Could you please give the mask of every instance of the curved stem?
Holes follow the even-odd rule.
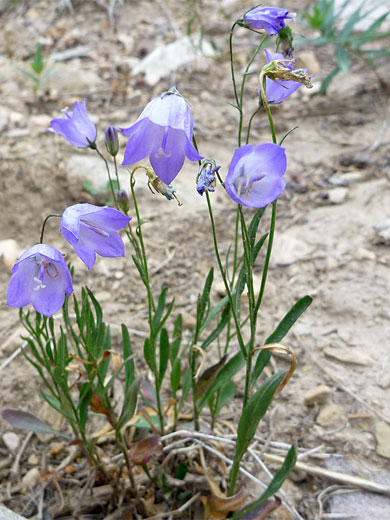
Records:
[[[118,167],[116,159],[116,156],[114,156],[114,164],[116,179],[118,185],[118,189],[120,189],[120,184],[118,171]]]
[[[229,42],[230,57],[231,71],[232,80],[234,95],[237,107],[238,109],[239,107],[239,100],[238,96],[234,70],[233,51],[233,41],[232,43],[234,29],[237,25],[237,20],[233,25],[230,31]]]
[[[258,53],[261,49],[267,36],[267,33],[265,33],[261,40],[259,44],[252,55],[248,63],[244,72],[241,84],[240,93],[239,105],[240,111],[240,116],[238,134],[238,147],[242,146],[241,145],[241,138],[243,122],[243,101],[244,91],[247,74],[249,69],[256,57]]]
[[[46,224],[49,219],[49,218],[54,217],[62,217],[62,215],[60,214],[49,214],[45,219],[42,225],[40,237],[40,239],[39,243],[42,244],[43,242],[43,238]]]

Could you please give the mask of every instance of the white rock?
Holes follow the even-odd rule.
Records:
[[[215,50],[209,41],[204,38],[201,40],[199,35],[194,35],[182,37],[169,44],[160,46],[156,48],[136,65],[132,71],[133,76],[144,72],[146,82],[150,85],[155,85],[162,78],[171,72],[175,71],[181,66],[205,57],[210,57],[215,55]]]
[[[22,252],[22,250],[18,243],[13,239],[6,239],[0,241],[0,258],[3,262],[7,269],[11,269],[16,262],[18,258]]]
[[[7,432],[3,434],[3,442],[12,453],[16,453],[20,443],[20,439],[18,435],[16,433],[12,432]]]
[[[330,404],[323,407],[319,413],[316,420],[317,424],[326,427],[332,425],[338,424],[341,415],[339,406],[336,404]]]
[[[344,187],[338,187],[329,191],[328,195],[329,199],[329,201],[333,204],[341,204],[346,200],[348,193],[348,189]]]
[[[13,512],[4,506],[0,504],[0,519],[3,520],[26,520],[26,518],[19,515]],[[1,3],[0,5],[0,11],[1,9]]]
[[[35,468],[32,468],[28,471],[27,472],[22,479],[22,484],[23,488],[30,491],[34,489],[37,484],[39,480],[40,474],[40,472],[38,468],[34,467]]]
[[[325,355],[336,360],[344,363],[360,365],[364,366],[371,365],[375,364],[375,360],[365,353],[361,352],[356,349],[351,350],[347,349],[327,347],[324,350]]]
[[[310,389],[306,394],[304,398],[304,405],[311,406],[318,403],[323,403],[327,400],[331,393],[330,387],[324,385],[320,385]]]
[[[288,234],[279,233],[275,236],[271,260],[271,266],[287,266],[297,261],[310,258],[311,254],[314,252],[314,248],[305,242]]]
[[[380,240],[380,242],[381,242],[387,245],[390,245],[390,218],[386,218],[376,223],[373,227],[376,232],[377,236]]]

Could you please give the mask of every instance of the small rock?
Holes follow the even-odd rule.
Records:
[[[322,408],[318,415],[316,420],[317,424],[325,427],[336,424],[340,419],[341,414],[340,413],[340,407],[336,404],[328,404]]]
[[[115,279],[120,280],[125,276],[125,273],[122,271],[116,271],[114,274]]]
[[[0,518],[3,520],[26,520],[26,518],[19,515],[13,512],[4,506],[0,504]],[[1,1],[0,3],[0,12],[1,10]]]
[[[219,297],[220,296],[222,299],[225,295],[226,297],[226,289],[223,281],[221,280],[214,284],[214,287]]]
[[[341,204],[346,200],[348,193],[348,189],[344,187],[339,187],[329,191],[328,196],[328,200],[333,204]]]
[[[3,110],[0,110],[0,133],[7,127],[8,121],[8,113]]]
[[[194,316],[188,312],[186,311],[184,311],[180,314],[182,314],[182,321],[183,329],[191,330],[194,329],[194,328],[196,324],[196,320]]]
[[[304,404],[307,406],[311,406],[319,403],[322,404],[327,400],[331,393],[330,387],[323,385],[319,385],[309,390],[306,394],[304,398]]]
[[[38,483],[40,475],[40,472],[38,468],[34,467],[27,471],[27,472],[22,479],[22,484],[23,488],[27,490],[32,491]]]
[[[380,221],[373,226],[373,227],[376,232],[377,238],[379,239],[378,242],[386,245],[390,245],[390,218],[387,218]]]
[[[6,446],[10,451],[12,453],[16,453],[17,450],[20,444],[20,439],[18,435],[16,433],[12,432],[7,432],[3,434],[3,441]]]
[[[13,239],[0,240],[0,258],[3,262],[7,269],[11,269],[16,262],[18,258],[22,251],[22,250],[18,243]]]
[[[27,463],[33,466],[34,466],[38,465],[39,461],[39,460],[38,456],[34,453],[32,453],[28,458]]]
[[[336,360],[341,362],[359,365],[365,366],[375,364],[375,360],[365,353],[354,349],[352,351],[345,349],[326,347],[324,350],[325,355]]]
[[[338,186],[346,186],[350,185],[354,183],[360,182],[363,180],[363,176],[361,173],[357,172],[350,172],[345,174],[341,175],[336,174],[329,178],[328,182],[331,184]]]
[[[65,450],[65,448],[63,444],[58,442],[52,442],[50,443],[49,454],[50,456],[55,458],[57,459],[62,455]]]
[[[273,248],[273,253],[271,259],[271,266],[287,266],[292,264],[297,261],[310,258],[311,254],[314,252],[314,248],[307,243],[288,234],[284,233],[278,233],[275,237]]]
[[[307,68],[310,75],[316,75],[321,71],[321,67],[318,61],[314,52],[310,51],[303,51],[299,52],[299,56],[297,56],[294,67],[299,68]]]
[[[377,454],[381,456],[386,458],[390,458],[390,426],[386,422],[382,421],[376,424],[375,435],[377,442],[377,446],[376,450]]]
[[[355,258],[358,260],[369,260],[374,261],[376,260],[376,256],[375,253],[364,248],[360,248],[356,251],[355,256]]]

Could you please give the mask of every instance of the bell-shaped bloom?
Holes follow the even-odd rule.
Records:
[[[7,297],[7,302],[10,307],[23,307],[31,303],[37,312],[46,316],[51,316],[57,312],[63,305],[65,298],[65,294],[71,295],[73,291],[72,278],[70,272],[62,255],[58,250],[48,245],[42,244],[37,244],[24,252],[13,267],[11,271],[12,275],[8,286]]]
[[[117,231],[129,224],[130,218],[117,210],[106,206],[100,207],[85,203],[71,206],[64,211],[61,221],[61,231],[66,240],[70,243],[81,260],[86,264],[89,270],[94,265],[96,258],[96,253],[104,257],[122,257],[125,253],[124,243]]]
[[[97,133],[95,125],[88,116],[86,110],[86,99],[84,99],[82,103],[75,102],[74,104],[73,111],[69,111],[68,108],[63,109],[66,118],[59,118],[51,120],[51,127],[48,128],[47,131],[60,134],[72,145],[81,148],[90,146],[90,144],[95,142]]]
[[[279,80],[275,81],[266,76],[266,95],[268,103],[275,104],[281,103],[286,99],[302,85],[302,83],[294,81],[287,81]],[[264,49],[266,55],[267,63],[278,59],[286,68],[293,70],[293,62],[287,59],[280,53],[271,53],[266,49]]]
[[[129,136],[124,155],[123,165],[132,165],[149,155],[150,164],[158,177],[166,184],[170,184],[177,175],[183,166],[185,157],[192,161],[197,161],[203,159],[192,145],[193,123],[191,110],[182,96],[172,90],[149,102],[135,123],[128,128],[122,130],[123,135]]]
[[[256,146],[248,144],[236,149],[224,184],[227,192],[232,199],[239,204],[246,206],[258,208],[266,206],[278,198],[285,188],[286,182],[283,176],[286,170],[286,162],[285,149],[277,144],[269,143],[265,143]]]
[[[252,9],[244,15],[244,22],[250,28],[263,30],[270,35],[276,35],[281,29],[285,27],[285,19],[291,19],[292,17],[287,9],[270,6],[260,6]]]

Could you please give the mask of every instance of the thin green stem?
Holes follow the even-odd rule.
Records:
[[[253,53],[248,63],[244,72],[241,84],[240,92],[239,107],[240,117],[239,121],[238,138],[238,147],[242,146],[241,145],[241,138],[243,122],[243,100],[246,78],[249,70],[258,53],[261,49],[267,36],[267,33],[265,33],[261,40],[259,44]]]
[[[265,77],[263,73],[263,72],[260,73],[259,82],[259,86],[263,103],[267,112],[270,127],[272,138],[274,144],[277,144],[277,140],[275,130],[273,119],[269,104],[267,100],[265,89]]]
[[[272,212],[271,217],[270,230],[268,238],[268,242],[266,255],[264,263],[261,284],[260,289],[255,308],[255,317],[258,314],[262,301],[264,293],[267,277],[271,255],[272,249],[275,230],[276,219],[277,209],[277,199],[272,204]]]
[[[49,214],[45,219],[42,225],[40,237],[40,239],[39,243],[42,244],[43,242],[43,238],[46,225],[47,221],[52,217],[62,217],[62,215],[58,214]]]
[[[135,167],[131,173],[130,178],[130,186],[134,207],[136,213],[137,223],[137,235],[139,239],[141,249],[141,253],[143,264],[145,279],[144,283],[146,287],[147,292],[148,306],[148,316],[150,331],[154,336],[153,325],[153,311],[155,307],[150,287],[150,281],[147,260],[146,251],[143,238],[141,219],[137,201],[135,193],[134,185],[135,185],[134,175],[137,170],[142,168],[146,169],[145,167],[140,165]]]
[[[255,117],[262,107],[260,105],[252,115],[250,118],[248,125],[246,139],[245,143],[248,144],[249,142],[251,127],[254,117]]]
[[[100,151],[96,145],[95,143],[93,148],[101,158],[104,162],[106,167],[107,172],[110,186],[114,203],[117,209],[119,210],[119,207],[116,199],[115,192],[108,163],[104,156]]]
[[[235,488],[239,472],[240,463],[241,462],[235,459],[231,468],[230,474],[229,477],[229,481],[228,496],[232,496],[234,493]]]
[[[251,248],[244,216],[242,209],[242,206],[239,206],[240,214],[241,226],[244,249],[244,258],[247,277],[248,296],[249,308],[250,330],[250,338],[247,348],[248,354],[254,348],[256,329],[255,299],[254,292],[253,281],[252,258]],[[250,385],[252,357],[250,354],[246,357],[246,366],[245,387],[244,391],[243,404],[243,410],[249,399]]]
[[[116,178],[117,184],[118,185],[118,189],[120,189],[120,184],[118,171],[118,167],[117,163],[116,156],[114,156],[114,166]]]
[[[234,68],[233,47],[233,34],[234,30],[237,25],[237,20],[233,25],[230,32],[229,41],[230,58],[231,70],[232,81],[234,94],[235,101],[238,109],[239,109],[239,101],[237,88],[235,78]]]
[[[208,191],[206,191],[206,197],[210,219],[211,226],[212,230],[214,248],[219,268],[225,287],[228,297],[237,333],[238,342],[242,353],[245,359],[247,356],[247,350],[241,333],[240,326],[233,300],[232,294],[230,289],[225,270],[222,263],[220,255],[217,241],[215,223],[210,199]]]

